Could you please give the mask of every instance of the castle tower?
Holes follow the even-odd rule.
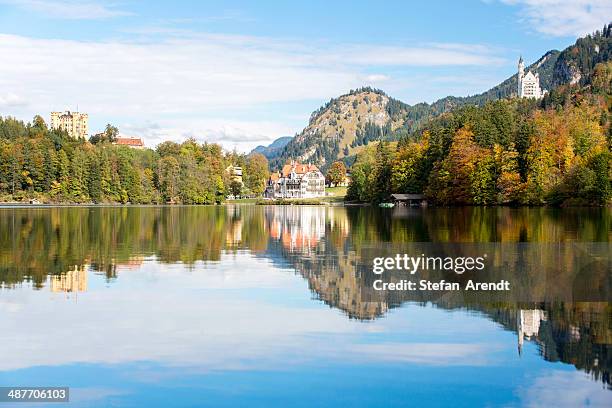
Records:
[[[524,310],[517,310],[517,323],[518,345],[518,352],[521,356],[525,337],[530,340],[538,338],[541,322],[547,320],[547,316],[545,310],[538,309]]]
[[[517,93],[519,97],[523,97],[523,88],[522,83],[524,76],[524,62],[521,55],[518,62],[518,76],[517,80],[518,86],[518,91]]]
[[[84,113],[65,111],[67,112],[51,112],[51,128],[65,130],[70,137],[75,138],[86,139],[88,136],[88,114]]]
[[[518,64],[517,86],[518,94],[518,98],[530,98],[539,99],[545,95],[546,91],[540,88],[539,73],[533,71],[529,71],[525,72],[525,66],[521,55]]]

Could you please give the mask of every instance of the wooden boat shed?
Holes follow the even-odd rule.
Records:
[[[396,206],[427,206],[427,201],[423,194],[392,194],[392,197]]]

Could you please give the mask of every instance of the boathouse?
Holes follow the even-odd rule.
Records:
[[[427,206],[427,202],[423,194],[392,194],[392,197],[396,206]]]

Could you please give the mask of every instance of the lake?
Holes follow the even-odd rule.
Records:
[[[234,406],[356,406],[503,406],[612,407],[612,352],[611,263],[612,210],[606,209],[489,208],[392,209],[309,206],[226,205],[205,207],[0,207],[0,386],[70,386],[70,407]],[[486,254],[486,270],[462,273],[419,272],[416,279],[445,280],[463,284],[470,279],[488,281],[509,280],[511,292],[418,292],[373,290],[372,260],[404,253],[455,256]],[[381,276],[394,283],[404,277],[399,270],[389,270]]]

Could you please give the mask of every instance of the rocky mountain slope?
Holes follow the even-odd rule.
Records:
[[[606,26],[602,30],[578,39],[575,44],[565,49],[558,57],[554,67],[553,78],[553,86],[558,86],[569,83],[583,85],[587,84],[591,79],[595,65],[602,62],[610,61],[612,56],[612,22]]]
[[[327,104],[312,114],[308,126],[300,133],[296,135],[282,151],[280,155],[271,162],[273,168],[281,166],[289,157],[306,162],[311,162],[324,167],[334,160],[355,154],[359,147],[373,140],[378,140],[395,132],[399,132],[407,122],[404,104],[387,96],[384,92],[369,88],[363,88],[330,100]]]
[[[388,96],[383,91],[365,87],[333,99],[312,113],[308,125],[282,148],[271,157],[270,164],[272,169],[280,168],[286,160],[293,159],[313,163],[325,169],[335,160],[342,159],[350,163],[355,154],[370,142],[380,140],[395,140],[418,129],[420,125],[440,114],[465,105],[483,105],[488,101],[515,96],[517,87],[517,75],[515,74],[496,86],[478,95],[463,97],[448,96],[431,104],[423,103],[409,105]],[[608,25],[602,30],[577,40],[575,44],[560,52],[556,50],[549,51],[526,69],[539,73],[541,88],[550,90],[561,85],[576,83],[582,85],[588,82],[593,72],[593,68],[598,62],[609,61],[612,53],[612,25]]]

